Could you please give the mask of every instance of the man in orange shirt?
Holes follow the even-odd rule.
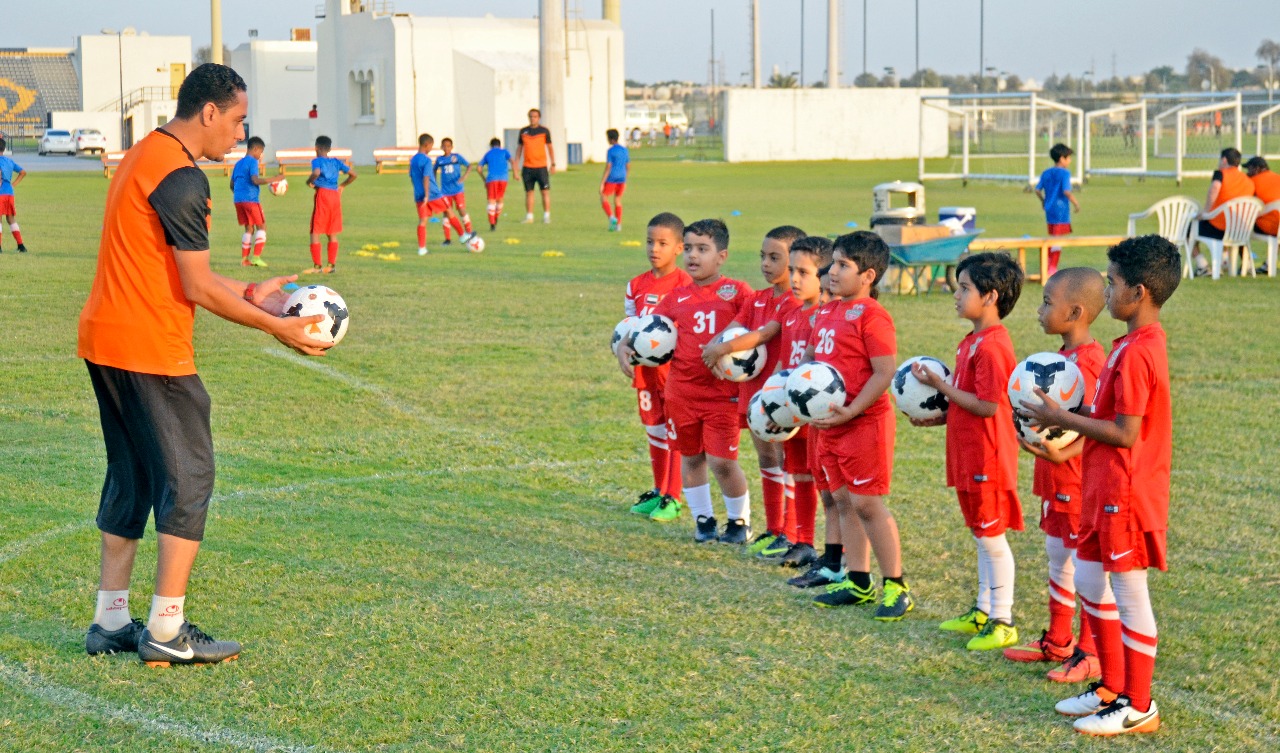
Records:
[[[1223,214],[1206,221],[1203,217],[1231,199],[1254,195],[1254,184],[1239,168],[1241,161],[1241,153],[1233,148],[1226,148],[1221,152],[1219,166],[1213,175],[1199,223],[1197,234],[1202,237],[1220,239],[1224,237],[1226,222]],[[1203,276],[1209,274],[1209,265],[1196,242],[1192,252],[1196,268],[1196,276]]]
[[[147,136],[127,153],[109,187],[94,283],[79,320],[78,354],[86,363],[97,399],[107,454],[107,469],[96,520],[101,533],[101,564],[97,608],[85,641],[88,654],[135,652],[150,666],[219,662],[237,658],[241,647],[235,641],[216,641],[186,620],[183,609],[188,580],[202,538],[215,475],[208,395],[195,371],[192,332],[196,304],[230,321],[265,331],[300,353],[321,356],[328,345],[309,337],[304,330],[323,316],[279,318],[286,297],[280,288],[297,276],[275,278],[259,284],[239,282],[212,272],[209,265],[210,187],[195,158],[219,160],[244,134],[247,100],[245,81],[229,67],[209,63],[196,68],[179,88],[176,117]],[[137,549],[153,509],[158,543],[156,583],[148,622],[130,618],[127,594]]]
[[[1254,195],[1266,205],[1280,199],[1280,176],[1270,170],[1267,161],[1260,156],[1254,156],[1244,164],[1244,168],[1254,187]],[[1259,216],[1255,224],[1255,232],[1275,236],[1280,230],[1280,211],[1274,211]]]
[[[544,223],[550,223],[550,173],[556,166],[550,131],[540,124],[541,111],[535,108],[528,111],[529,125],[520,129],[516,157],[522,166],[522,177],[526,194],[526,216],[523,223],[533,223],[534,186],[537,185],[541,190]]]

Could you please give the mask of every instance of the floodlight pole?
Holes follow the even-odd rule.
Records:
[[[920,50],[919,37],[920,20],[919,15],[919,0],[915,0],[915,67],[914,72],[918,75],[920,70],[919,53]],[[921,85],[920,81],[917,81],[917,86]]]
[[[210,0],[211,20],[211,40],[210,61],[216,64],[223,64],[222,22],[221,17],[221,0]]]
[[[979,76],[978,81],[978,92],[981,94],[984,88],[985,62],[984,40],[985,24],[985,0],[979,0],[980,4],[980,18],[979,43],[980,63],[978,72]]]
[[[867,0],[863,0],[863,24],[862,65],[862,72],[865,76],[868,72],[867,57]]]

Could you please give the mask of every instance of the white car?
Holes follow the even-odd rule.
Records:
[[[38,154],[43,155],[54,152],[59,152],[74,156],[76,152],[76,147],[71,132],[67,130],[57,130],[51,129],[46,131],[38,143]]]
[[[96,153],[100,154],[105,152],[107,147],[105,136],[97,129],[87,128],[82,129],[77,129],[72,132],[73,141],[77,153],[84,152]]]

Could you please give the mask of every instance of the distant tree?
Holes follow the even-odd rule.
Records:
[[[1200,48],[1195,48],[1192,53],[1188,56],[1186,69],[1187,85],[1190,90],[1195,91],[1206,89],[1213,91],[1229,87],[1232,75],[1230,70],[1221,59]]]
[[[1264,62],[1268,70],[1267,83],[1268,88],[1274,88],[1276,77],[1276,67],[1280,62],[1280,44],[1270,39],[1264,39],[1255,52],[1256,57]]]
[[[854,81],[854,85],[861,88],[873,88],[879,86],[879,81],[876,76],[868,72],[864,72],[856,77]]]
[[[926,68],[914,73],[909,77],[903,80],[902,85],[910,87],[933,88],[943,87],[943,82],[942,78],[934,69]]]
[[[212,62],[211,45],[207,45],[197,48],[195,56],[195,65],[201,65],[205,63]],[[231,50],[224,45],[223,48],[223,60],[224,64],[230,60]]]
[[[827,88],[826,82],[822,80],[819,80],[810,85],[810,88]]]
[[[1023,86],[1023,82],[1017,74],[1010,74],[1005,78],[1006,86],[1006,91],[1014,92],[1021,91]]]
[[[895,76],[887,74],[878,81],[877,86],[884,88],[896,88],[898,85],[898,80]]]
[[[783,74],[779,72],[775,72],[770,77],[767,83],[767,88],[798,88],[798,77],[794,74]]]

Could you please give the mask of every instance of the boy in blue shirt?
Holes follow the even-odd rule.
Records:
[[[427,236],[427,226],[431,216],[435,214],[441,214],[447,238],[448,226],[452,225],[461,238],[463,232],[461,223],[451,211],[448,202],[442,194],[434,172],[434,162],[430,156],[434,143],[434,138],[429,134],[423,133],[418,138],[419,151],[410,160],[409,175],[414,195],[418,218],[417,234],[419,247],[418,256],[425,256],[429,252],[426,244]]]
[[[1051,148],[1050,157],[1055,165],[1043,172],[1035,188],[1036,195],[1041,200],[1045,213],[1048,232],[1050,236],[1067,235],[1071,233],[1070,214],[1072,206],[1078,212],[1080,207],[1071,190],[1071,177],[1069,169],[1073,150],[1064,144],[1058,143]],[[1055,246],[1049,250],[1048,270],[1042,270],[1042,279],[1046,280],[1057,271],[1061,248]]]
[[[268,267],[261,257],[266,241],[265,219],[260,202],[260,186],[276,183],[273,179],[262,177],[260,161],[265,149],[265,143],[259,136],[248,139],[246,156],[238,160],[232,171],[230,181],[238,223],[245,229],[242,238],[242,266]]]
[[[453,153],[453,140],[446,137],[440,142],[443,154],[436,158],[434,170],[438,175],[442,196],[451,208],[455,209],[460,216],[467,235],[460,234],[459,241],[465,243],[469,235],[473,232],[470,217],[466,212],[464,182],[471,169],[470,163],[461,155]],[[444,224],[444,245],[450,245],[449,224]]]
[[[0,137],[0,216],[3,216],[11,231],[20,253],[28,251],[24,245],[19,225],[16,220],[16,210],[14,194],[14,187],[25,178],[27,172],[5,154],[7,143],[4,139]]]
[[[496,224],[502,212],[505,193],[510,175],[515,169],[514,160],[509,151],[502,147],[499,139],[495,137],[490,142],[490,148],[482,158],[478,166],[478,171],[485,180],[486,189],[488,218],[491,231],[496,229]]]
[[[321,135],[315,141],[316,157],[311,162],[312,172],[305,183],[315,189],[315,194],[310,232],[310,251],[314,267],[304,273],[332,273],[336,271],[339,236],[342,231],[342,221],[340,191],[356,180],[357,174],[342,161],[328,156],[332,146],[331,138]],[[327,236],[327,265],[322,268],[320,264],[320,235]],[[339,186],[338,179],[339,173],[346,173],[348,178]]]
[[[622,208],[622,198],[629,173],[629,150],[619,143],[619,133],[617,129],[608,129],[606,133],[610,146],[606,155],[606,168],[602,177],[600,192],[602,205],[606,215],[609,219],[609,232],[617,232],[621,231]],[[612,208],[609,197],[613,198]]]

